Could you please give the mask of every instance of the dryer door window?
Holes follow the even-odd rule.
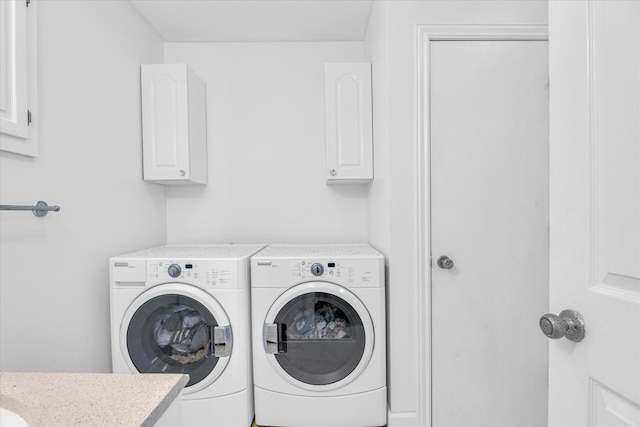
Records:
[[[275,358],[284,371],[297,380],[310,385],[325,385],[335,383],[349,376],[360,362],[365,352],[365,331],[362,320],[356,311],[348,302],[333,294],[322,292],[310,292],[298,296],[288,301],[275,317],[274,322],[279,331],[281,342]]]
[[[190,376],[187,387],[199,382],[209,375],[220,359],[215,357],[212,342],[213,330],[218,324],[215,317],[203,304],[188,296],[176,294],[166,294],[152,298],[140,306],[133,315],[129,323],[126,340],[130,359],[140,373],[184,373]]]

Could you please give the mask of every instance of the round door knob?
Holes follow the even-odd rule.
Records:
[[[565,328],[565,324],[560,320],[559,316],[549,313],[544,315],[540,319],[540,327],[543,333],[549,338],[554,339],[558,339],[564,337]]]
[[[440,268],[445,269],[452,269],[454,265],[454,262],[449,257],[442,255],[444,256],[440,256],[437,260],[437,264]]]
[[[574,342],[579,342],[583,340],[585,335],[585,327],[583,318],[577,311],[571,310],[563,310],[559,316],[549,313],[542,316],[539,322],[541,330],[548,338],[557,339],[564,337]]]

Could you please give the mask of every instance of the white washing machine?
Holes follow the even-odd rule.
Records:
[[[328,427],[382,426],[386,424],[387,402],[386,377],[384,257],[367,244],[353,245],[270,245],[251,258],[251,281],[254,390],[256,423],[261,426]]]
[[[251,425],[254,414],[251,365],[249,261],[251,256],[265,245],[168,245],[110,258],[111,339],[113,371],[117,373],[186,373],[191,378],[183,391],[182,413],[184,426],[246,427]]]

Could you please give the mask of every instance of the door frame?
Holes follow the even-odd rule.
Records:
[[[415,155],[416,160],[417,216],[418,284],[418,395],[417,420],[419,426],[431,426],[431,354],[432,348],[431,325],[431,292],[432,288],[431,267],[432,263],[431,242],[431,229],[430,152],[431,148],[430,129],[430,41],[548,41],[548,25],[440,25],[418,24],[415,33],[415,86],[416,90],[415,105],[416,140]]]

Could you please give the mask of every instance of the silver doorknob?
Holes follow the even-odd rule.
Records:
[[[542,316],[539,321],[542,332],[548,337],[552,339],[558,339],[564,337],[574,342],[579,342],[583,340],[585,335],[585,326],[583,318],[577,311],[571,310],[563,310],[559,316],[549,313]]]
[[[454,265],[454,262],[449,257],[442,255],[444,256],[440,256],[437,260],[437,264],[440,268],[445,269],[452,269]]]

